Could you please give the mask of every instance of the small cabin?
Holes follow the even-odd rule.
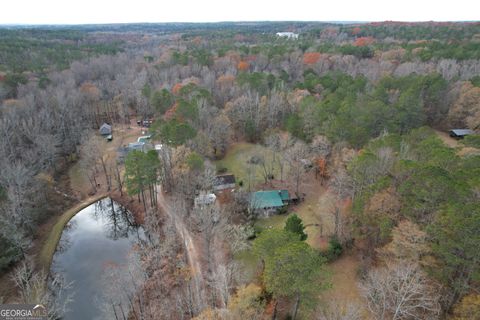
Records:
[[[108,136],[112,134],[112,126],[106,123],[103,123],[101,127],[99,129],[99,133],[103,136]]]
[[[263,214],[267,216],[274,213],[278,212],[278,210],[286,206],[291,203],[293,199],[290,196],[288,190],[268,190],[264,191],[259,191],[255,192],[250,195],[250,206],[254,211],[259,212],[263,212]]]
[[[450,137],[458,139],[463,139],[465,136],[473,134],[475,132],[469,129],[453,129],[449,131],[449,133]]]

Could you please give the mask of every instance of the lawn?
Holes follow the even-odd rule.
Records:
[[[73,165],[72,165],[68,171],[70,181],[70,185],[71,189],[80,194],[81,198],[85,198],[88,194],[92,187],[85,173],[81,167],[79,162],[77,162]]]
[[[305,230],[308,235],[307,242],[313,247],[319,249],[325,249],[329,236],[333,234],[334,230],[334,225],[333,204],[335,200],[333,195],[329,191],[325,191],[315,197],[311,196],[305,199],[305,201],[295,208],[294,211],[303,221],[304,226],[306,226]]]
[[[263,170],[262,165],[255,165],[249,164],[249,160],[253,157],[263,157],[269,166],[273,158],[273,152],[265,147],[260,145],[242,142],[234,145],[230,148],[224,158],[216,162],[217,168],[226,168],[229,173],[233,173],[236,177],[236,178],[238,184],[241,180],[246,188],[252,188],[257,184],[265,182],[262,174]],[[276,178],[280,178],[280,167],[275,163],[273,173]],[[284,176],[287,174],[284,171]]]
[[[233,259],[241,265],[241,279],[248,283],[254,282],[257,275],[258,267],[260,262],[254,254],[252,250],[247,250],[236,253]]]
[[[304,226],[306,226],[305,231],[308,235],[307,242],[313,247],[319,249],[325,249],[328,240],[328,236],[333,233],[334,225],[334,220],[333,215],[331,212],[334,199],[332,194],[328,192],[324,192],[316,196],[309,196],[299,205],[289,208],[288,214],[274,215],[267,218],[260,218],[255,222],[255,226],[265,229],[274,228],[283,228],[286,220],[290,214],[295,213],[302,219]]]
[[[269,229],[273,228],[280,229],[284,227],[288,214],[282,214],[280,215],[274,215],[267,218],[261,218],[257,220],[256,221],[254,226],[259,227],[263,229]]]

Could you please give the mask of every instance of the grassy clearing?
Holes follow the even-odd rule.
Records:
[[[280,229],[284,227],[286,220],[290,214],[295,213],[302,219],[304,226],[306,226],[305,231],[308,236],[306,242],[313,247],[317,249],[324,249],[327,242],[327,238],[333,233],[334,227],[334,218],[331,210],[334,199],[332,194],[328,192],[324,192],[318,196],[311,196],[306,198],[306,200],[299,205],[289,209],[288,214],[278,215],[274,215],[267,218],[263,218],[259,219],[255,222],[255,226],[265,229],[275,228]]]
[[[343,254],[340,258],[329,265],[329,269],[331,273],[330,281],[332,285],[332,287],[321,293],[319,299],[320,303],[337,305],[340,307],[344,307],[347,303],[355,305],[361,310],[362,319],[371,319],[365,307],[365,302],[361,296],[358,286],[357,274],[359,267],[359,258],[352,254]]]
[[[92,188],[88,179],[82,169],[78,161],[68,170],[68,174],[70,181],[70,185],[71,189],[76,191],[81,194],[82,198],[86,196],[88,192]]]
[[[38,256],[39,266],[48,272],[50,268],[51,262],[62,233],[66,225],[70,220],[76,214],[81,210],[85,208],[91,204],[107,196],[103,194],[89,198],[72,208],[63,213],[58,219],[57,221],[50,231],[42,247]]]
[[[238,182],[243,180],[244,186],[248,188],[248,181],[251,180],[252,187],[256,184],[264,182],[264,179],[262,174],[263,170],[261,165],[250,165],[248,162],[253,156],[264,157],[266,164],[271,164],[273,157],[273,152],[261,145],[248,143],[242,142],[244,143],[237,143],[230,148],[224,158],[216,162],[217,168],[223,167],[236,176],[237,183]],[[280,170],[277,164],[274,167],[273,173],[275,177],[280,177]]]
[[[316,197],[309,197],[293,211],[303,220],[303,222],[306,227],[306,232],[308,235],[307,242],[313,247],[319,249],[325,249],[326,242],[328,237],[333,234],[334,228],[334,217],[331,211],[332,211],[334,201],[334,196],[327,191]]]
[[[289,214],[284,214],[280,215],[274,215],[267,218],[263,218],[259,219],[255,222],[255,226],[259,227],[263,229],[272,229],[270,228],[280,229],[284,227],[285,223],[286,220]]]
[[[444,143],[446,145],[451,148],[456,149],[457,153],[457,155],[462,157],[480,154],[480,150],[477,148],[469,146],[467,146],[460,140],[450,137],[448,133],[437,130],[434,130],[437,135]]]
[[[246,282],[254,282],[257,275],[258,266],[260,261],[255,256],[251,250],[246,250],[236,253],[234,256],[234,260],[239,263],[240,263],[241,267],[242,275]]]

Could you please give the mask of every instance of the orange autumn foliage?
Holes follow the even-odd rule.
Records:
[[[196,46],[197,44],[197,46],[201,44],[202,40],[202,37],[199,36],[195,37],[192,41]]]
[[[237,65],[237,69],[240,71],[246,71],[248,70],[250,65],[249,64],[247,61],[240,61]]]
[[[317,178],[318,176],[322,179],[326,179],[328,177],[327,166],[327,162],[325,158],[320,157],[316,159],[316,174]]]
[[[176,103],[168,109],[163,116],[163,118],[166,122],[167,121],[171,119],[175,116],[177,108],[178,108],[178,104]]]
[[[80,90],[81,92],[92,95],[98,95],[99,93],[99,89],[93,84],[89,82],[86,82],[81,85]]]
[[[353,27],[352,34],[355,35],[356,35],[360,33],[361,32],[361,28],[359,27],[355,27],[354,29]]]
[[[303,63],[306,64],[315,64],[320,58],[321,54],[317,52],[308,52],[304,54],[303,59]]]
[[[345,212],[350,212],[352,209],[353,202],[351,198],[348,197],[343,200],[341,200],[341,206]]]
[[[360,47],[365,46],[372,44],[375,40],[373,37],[360,37],[356,39],[353,45],[356,46]]]
[[[235,76],[228,74],[224,75],[222,75],[218,77],[216,81],[218,85],[224,86],[233,85],[233,83],[235,80]]]
[[[172,89],[172,93],[176,95],[178,95],[183,86],[182,85],[181,83],[178,83],[174,85]]]
[[[16,99],[7,99],[3,101],[3,105],[6,106],[12,107],[17,106],[21,105],[20,104],[20,101]]]

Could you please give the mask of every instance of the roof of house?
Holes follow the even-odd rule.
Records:
[[[259,191],[255,192],[251,195],[250,202],[253,208],[257,209],[272,208],[282,207],[284,204],[282,200],[281,193],[277,190],[271,190],[269,191]]]
[[[218,186],[219,185],[231,184],[235,184],[236,182],[235,176],[232,174],[227,174],[225,175],[218,175],[215,180],[214,185]]]
[[[127,148],[129,151],[136,150],[143,151],[145,143],[141,142],[132,142],[134,143],[129,143]]]
[[[105,134],[111,134],[112,131],[112,127],[106,123],[103,123],[101,127],[99,129],[100,133]]]
[[[462,136],[471,134],[475,133],[472,130],[468,129],[453,129],[449,131],[451,132],[458,136]]]
[[[290,200],[290,196],[288,190],[279,190],[280,198],[281,196],[282,201],[288,201]]]

